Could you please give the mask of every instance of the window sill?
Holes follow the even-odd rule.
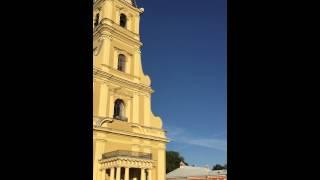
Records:
[[[128,119],[127,117],[121,117],[115,116],[117,117],[113,117],[114,120],[125,121],[126,121],[127,123]]]

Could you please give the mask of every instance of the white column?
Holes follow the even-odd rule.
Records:
[[[115,174],[115,168],[113,167],[111,168],[110,169],[110,180],[115,180],[115,177],[114,179],[115,176],[114,177]]]
[[[123,180],[129,180],[129,168],[127,166],[125,169],[125,179]]]
[[[146,178],[145,169],[143,168],[141,168],[141,176],[140,174],[141,180],[146,180]]]
[[[106,180],[106,169],[104,169],[100,171],[102,171],[101,179],[103,180]]]
[[[117,167],[116,170],[116,180],[120,180],[121,172],[121,167]]]
[[[152,180],[152,173],[151,169],[146,170],[148,171],[148,180]]]

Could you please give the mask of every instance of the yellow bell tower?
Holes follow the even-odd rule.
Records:
[[[139,28],[140,14],[144,12],[143,8],[138,8],[135,0],[94,0],[93,11],[93,180],[165,180],[165,156],[166,144],[168,140],[162,127],[162,120],[158,117],[153,115],[151,108],[151,95],[153,91],[150,86],[151,82],[149,77],[143,73],[141,61],[141,53],[140,49],[142,45],[140,41]]]

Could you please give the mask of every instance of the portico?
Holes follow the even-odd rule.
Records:
[[[152,157],[150,153],[145,153],[128,151],[124,151],[118,150],[120,151],[115,151],[103,154],[101,160],[99,161],[101,166],[100,170],[101,174],[103,180],[152,180],[152,174],[153,162]]]

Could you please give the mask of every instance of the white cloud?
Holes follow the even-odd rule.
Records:
[[[216,138],[200,137],[198,137],[188,134],[186,130],[181,128],[169,128],[168,131],[168,136],[173,142],[177,142],[192,145],[199,146],[209,148],[223,151],[227,151],[227,143],[226,139],[221,138],[217,138],[218,134],[216,135],[211,135]]]
[[[211,138],[213,139],[205,138],[201,138],[197,139],[193,138],[187,138],[189,139],[185,139],[184,142],[185,143],[193,145],[195,145],[209,148],[225,151],[227,150],[227,145],[226,140]]]
[[[169,138],[170,139],[174,140],[175,138],[180,136],[184,134],[185,134],[185,130],[181,128],[174,128],[170,129],[169,127],[167,135]]]

